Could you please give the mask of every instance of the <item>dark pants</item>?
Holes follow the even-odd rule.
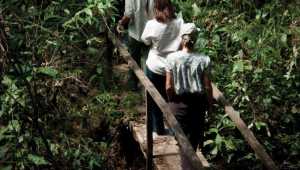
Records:
[[[163,119],[163,114],[160,109],[155,102],[148,92],[147,93],[146,99],[147,101],[147,113],[151,115],[153,127],[153,131],[157,132],[157,134],[161,135],[165,134],[165,131]],[[157,89],[164,99],[166,99],[165,82],[165,76],[164,76],[154,73],[146,67],[146,76],[148,77],[155,87]]]
[[[140,42],[133,38],[129,37],[128,40],[128,47],[129,52],[134,60],[135,60],[137,64],[141,67],[141,58],[144,51],[147,51],[147,48],[144,43]],[[137,88],[138,83],[138,79],[134,73],[132,69],[130,69],[128,73],[128,85],[131,90],[137,90],[138,86]]]
[[[203,146],[204,130],[205,112],[207,109],[208,104],[207,103],[207,99],[206,95],[202,94],[182,94],[184,95],[179,95],[175,96],[169,104],[170,104],[171,109],[184,132],[193,146],[194,150],[196,150],[198,145]]]

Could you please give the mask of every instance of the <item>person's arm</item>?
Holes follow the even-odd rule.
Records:
[[[165,85],[167,97],[168,97],[168,101],[171,101],[174,96],[174,89],[173,85],[172,72],[167,71],[166,74],[166,81]]]
[[[205,73],[203,74],[204,88],[205,88],[208,100],[208,113],[210,114],[212,111],[213,98],[212,89],[211,81],[207,73]]]
[[[155,32],[155,30],[153,26],[153,22],[151,22],[151,20],[147,22],[144,29],[142,35],[141,34],[141,39],[147,46],[148,44],[148,46],[152,44],[152,40],[156,38],[157,36]]]
[[[133,1],[131,0],[125,0],[125,11],[123,17],[118,21],[117,30],[119,33],[124,31],[124,27],[127,27],[131,19],[134,15]]]
[[[119,20],[119,23],[117,24],[119,24],[125,27],[125,26],[129,24],[130,20],[130,17],[128,16],[124,16],[120,19],[122,20]]]

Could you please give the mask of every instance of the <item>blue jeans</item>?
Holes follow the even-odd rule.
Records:
[[[147,113],[151,115],[153,128],[153,131],[157,132],[157,134],[161,135],[165,134],[165,131],[163,119],[163,114],[160,109],[155,102],[148,92],[147,93],[146,97],[147,103]],[[167,99],[166,95],[165,86],[165,76],[160,75],[153,72],[146,67],[146,75],[165,100]]]

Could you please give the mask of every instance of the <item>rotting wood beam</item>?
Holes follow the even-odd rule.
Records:
[[[127,61],[129,66],[134,72],[140,81],[148,92],[152,97],[153,99],[157,104],[163,113],[169,127],[173,129],[175,133],[176,139],[177,139],[180,146],[180,148],[184,155],[187,157],[193,168],[193,169],[197,169],[201,170],[205,168],[193,149],[191,145],[172,112],[168,104],[162,97],[150,80],[146,77],[144,73],[140,68],[135,61],[130,55],[127,49],[124,44],[122,44],[120,40],[116,38],[116,37],[113,33],[109,32],[109,37],[111,38],[112,42],[118,49],[121,56]]]
[[[213,93],[213,97],[220,103],[225,106],[225,112],[231,119],[237,127],[245,139],[251,147],[262,162],[267,169],[272,170],[279,170],[275,163],[271,158],[266,152],[263,146],[261,145],[252,132],[246,125],[244,121],[240,118],[239,114],[230,104],[225,98],[223,94],[217,87],[214,83],[212,83]]]

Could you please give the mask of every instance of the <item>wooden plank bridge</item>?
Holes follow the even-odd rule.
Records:
[[[139,67],[135,61],[130,55],[126,47],[112,32],[108,32],[108,38],[111,44],[117,48],[120,54],[128,64],[130,68],[134,71],[140,82],[155,101],[163,113],[167,125],[174,134],[157,138],[153,142],[151,116],[146,114],[145,124],[131,123],[131,129],[135,138],[139,143],[147,161],[146,162],[146,169],[148,170],[153,169],[153,162],[157,169],[171,170],[182,169],[210,169],[209,164],[202,153],[200,152],[195,153],[192,147],[170,109],[166,101],[162,97],[154,86]],[[257,156],[262,162],[265,167],[270,170],[277,170],[279,169],[271,158],[267,153],[264,148],[259,142],[251,131],[240,117],[238,113],[225,98],[221,91],[212,83],[214,99],[224,106],[225,112],[231,119],[237,127],[245,139],[254,151]]]
[[[185,159],[184,155],[180,153],[180,147],[179,149],[178,143],[175,138],[172,134],[166,134],[168,135],[159,136],[153,139],[153,160],[155,168],[155,169],[162,170],[182,170],[193,169],[190,165]],[[146,131],[146,127],[145,123],[134,122],[130,122],[130,129],[133,134],[134,139],[140,144],[140,148],[146,158],[147,155],[147,144]],[[203,164],[204,167],[208,168],[209,164],[205,158],[202,154],[200,150],[197,150],[196,154],[200,160]]]

